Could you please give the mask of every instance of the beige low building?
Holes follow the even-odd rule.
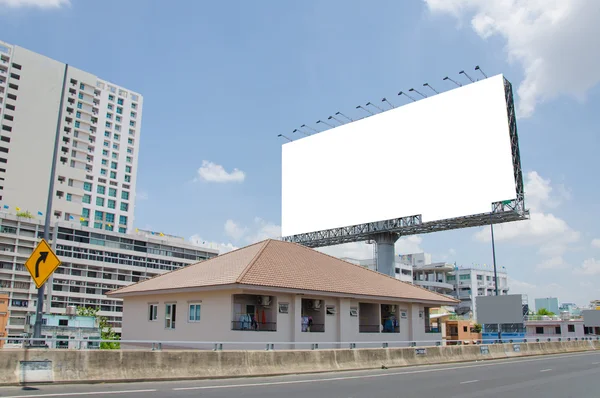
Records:
[[[360,346],[367,346],[366,342],[389,342],[391,346],[401,342],[442,341],[442,334],[430,325],[429,309],[443,305],[456,305],[456,300],[344,261],[300,245],[274,240],[266,240],[214,258],[132,285],[107,293],[111,296],[124,299],[122,339],[179,342],[222,342],[225,349],[244,348],[264,349],[264,343],[272,343],[281,348],[291,347],[291,343],[320,343],[319,347],[346,347],[350,342]],[[164,343],[171,346],[209,348],[201,344]]]

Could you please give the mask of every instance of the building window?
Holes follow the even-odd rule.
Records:
[[[117,107],[116,111],[118,115],[119,114],[122,115],[123,109],[121,107]]]
[[[107,169],[101,169],[101,175],[104,175],[104,177],[107,173]]]
[[[90,210],[87,208],[83,208],[82,211],[82,217],[87,218],[89,218],[89,214]]]
[[[132,168],[130,167],[132,166],[126,166],[125,168],[125,172],[127,173],[131,173]]]
[[[136,103],[132,103],[131,106],[132,109],[137,109],[137,104]]]
[[[104,220],[103,219],[103,216],[105,214],[101,211],[95,211],[95,220],[100,221]]]
[[[110,174],[110,178],[112,179],[116,179],[117,177],[117,175],[115,171],[111,171]]]
[[[136,113],[134,112],[130,112],[130,114],[131,118],[135,118],[136,117]]]
[[[69,193],[67,193],[66,196],[66,201],[70,201],[68,202],[72,201],[72,195]]]
[[[122,120],[121,116],[116,115],[118,116],[115,117],[115,121],[119,123],[123,122],[122,121]]]
[[[114,221],[115,215],[112,213],[106,213],[106,216],[105,221],[111,223],[115,222]]]
[[[102,159],[101,164],[105,166],[108,164],[108,160],[106,159]]]
[[[126,228],[124,227],[119,227],[119,232],[122,233],[126,233]]]
[[[561,326],[556,326],[555,329],[555,334],[556,334],[560,335],[561,333]]]
[[[80,122],[79,121],[75,121],[75,128],[80,128]]]
[[[105,230],[109,231],[113,231],[113,227],[112,224],[106,224],[105,226]]]
[[[130,125],[131,127],[135,127],[135,121],[130,121]]]
[[[112,169],[116,170],[117,168],[117,163],[115,162],[111,162],[111,169]]]
[[[89,223],[86,219],[85,221],[81,221],[81,226],[83,226],[87,227],[89,224]]]
[[[109,151],[107,150],[103,150],[102,153],[103,156],[107,156],[109,155]]]
[[[107,202],[107,207],[111,209],[115,209],[116,205],[116,204],[115,200],[109,199]]]
[[[128,156],[127,155],[126,160],[129,164],[130,163],[132,162],[132,157]]]
[[[129,145],[133,145],[134,143],[132,138],[128,138],[128,143]]]
[[[107,121],[105,124],[105,125],[107,128],[111,128],[112,124],[111,123]]]
[[[114,140],[119,140],[120,139],[120,135],[118,134],[114,134]]]
[[[544,328],[542,327],[536,327],[536,334],[544,334]]]
[[[116,197],[117,193],[117,190],[114,188],[109,188],[109,194],[107,194],[111,197]]]
[[[105,186],[101,185],[98,185],[97,188],[97,193],[100,194],[105,194]]]
[[[94,228],[98,229],[102,229],[102,223],[100,222],[95,222],[94,224]]]
[[[114,101],[115,98],[114,95],[109,95],[108,97],[110,101]]]
[[[59,322],[59,326],[68,326],[68,319],[60,319]]]
[[[80,83],[80,89],[83,90],[85,89],[85,87],[84,83]]]
[[[119,105],[123,105],[123,100],[122,98],[118,98],[117,102]]]
[[[78,96],[79,99],[83,99],[84,98],[83,93],[79,93]]]
[[[570,333],[574,333],[575,331],[575,325],[571,324],[569,324],[568,327],[568,332]]]
[[[112,113],[107,113],[106,116],[107,119],[112,119]]]
[[[110,138],[110,132],[109,131],[105,131],[104,136],[108,138]]]
[[[165,307],[165,328],[168,329],[175,329],[176,319],[176,304],[172,303],[174,304],[166,304]]]
[[[81,118],[81,112],[79,111],[76,112],[76,117],[79,118]]]
[[[125,175],[125,182],[131,182],[131,176],[129,175]]]
[[[113,105],[112,104],[108,104],[108,110],[113,110]]]
[[[82,103],[80,102],[77,103],[77,108],[80,109],[82,109]]]
[[[189,307],[189,321],[192,322],[199,322],[200,320],[201,306],[200,304],[190,304]]]
[[[121,199],[125,200],[129,200],[129,192],[127,191],[122,191],[121,198]]]
[[[84,182],[83,190],[84,189],[86,191],[91,192],[92,190],[92,184],[87,182]]]
[[[20,76],[14,73],[12,73],[11,72],[10,77],[17,80],[20,80]]]
[[[104,206],[104,198],[100,197],[97,197],[96,200],[96,205],[99,206]]]
[[[122,202],[120,204],[120,210],[123,211],[128,211],[128,203]]]
[[[149,307],[148,320],[151,321],[156,321],[157,319],[158,305],[156,304],[150,304]]]
[[[462,280],[469,280],[471,279],[471,275],[469,274],[462,274],[464,275],[460,275],[459,279]]]
[[[117,124],[115,126],[115,130],[117,131],[121,131],[121,126]]]
[[[119,224],[122,225],[127,225],[127,216],[121,215],[119,218]]]

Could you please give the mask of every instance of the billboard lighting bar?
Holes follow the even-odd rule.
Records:
[[[293,140],[286,136],[282,134],[278,134],[278,137],[281,137],[288,140],[288,141],[292,142]]]
[[[423,98],[427,98],[427,96],[417,90],[413,88],[409,89],[409,92],[415,92],[422,96]]]
[[[398,96],[404,95],[411,99],[414,102],[417,100],[411,96],[407,94],[402,91],[401,90],[398,94]]]
[[[360,105],[355,108],[357,109],[361,109],[371,114],[372,115],[374,115],[374,113],[369,110],[365,108]]]
[[[338,119],[333,116],[330,116],[329,115],[328,120],[332,120],[332,119],[336,121],[341,125],[345,124],[340,120]]]
[[[366,106],[370,106],[369,105],[374,107],[382,112],[383,112],[385,111],[381,108],[370,102],[369,101],[366,105]]]
[[[299,127],[303,128],[307,128],[315,132],[316,133],[318,133],[318,131],[311,127],[304,124]]]
[[[460,74],[464,74],[470,81],[474,83],[474,80],[463,70],[458,73]]]
[[[386,102],[390,107],[391,108],[395,108],[395,106],[389,101],[385,98],[382,98],[382,102]]]
[[[430,88],[433,91],[437,94],[438,94],[440,93],[427,83],[424,83],[423,86],[426,87]]]
[[[328,126],[333,128],[334,126],[330,124],[320,120],[319,120],[316,122],[317,124],[322,123]]]
[[[478,64],[475,68],[476,72],[477,70],[485,77],[483,78],[488,78],[488,76],[483,72],[479,66]]]
[[[336,112],[335,115],[340,115],[347,119],[351,122],[354,120],[348,117],[342,113],[340,112]]]
[[[459,87],[462,87],[462,84],[454,80],[453,79],[448,77],[447,75],[444,79],[443,77],[444,82],[445,80],[449,80],[455,84]]]
[[[305,132],[298,129],[295,129],[291,132],[293,133],[298,132],[303,134],[307,136],[311,135],[310,134]]]

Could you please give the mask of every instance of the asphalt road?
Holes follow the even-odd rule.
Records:
[[[227,398],[231,397],[258,398],[301,398],[312,397],[343,398],[439,398],[474,398],[479,397],[526,398],[600,398],[600,351],[507,360],[483,361],[445,365],[423,366],[371,371],[350,372],[262,378],[191,381],[134,383],[79,385],[55,385],[23,387],[0,387],[0,398],[64,397],[95,397],[142,398],[177,397]]]

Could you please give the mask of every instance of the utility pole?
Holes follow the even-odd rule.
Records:
[[[494,277],[495,295],[497,296],[499,295],[498,288],[498,282],[496,262],[495,247],[494,235],[493,222],[493,212],[491,212],[490,215],[491,240],[492,245],[493,265],[494,273]],[[501,324],[498,324],[498,339],[500,343],[502,341],[501,328]]]
[[[43,237],[46,242],[50,242],[50,227],[52,207],[53,200],[57,159],[60,143],[60,128],[62,121],[62,117],[64,105],[64,98],[66,89],[68,69],[68,63],[65,67],[58,114],[58,118],[56,128],[56,133],[52,161],[46,208]],[[38,288],[37,297],[36,318],[34,326],[34,339],[40,339],[41,337],[43,310],[45,284]],[[35,340],[34,341],[33,345],[39,345],[41,341]],[[56,239],[56,230],[53,238]]]

